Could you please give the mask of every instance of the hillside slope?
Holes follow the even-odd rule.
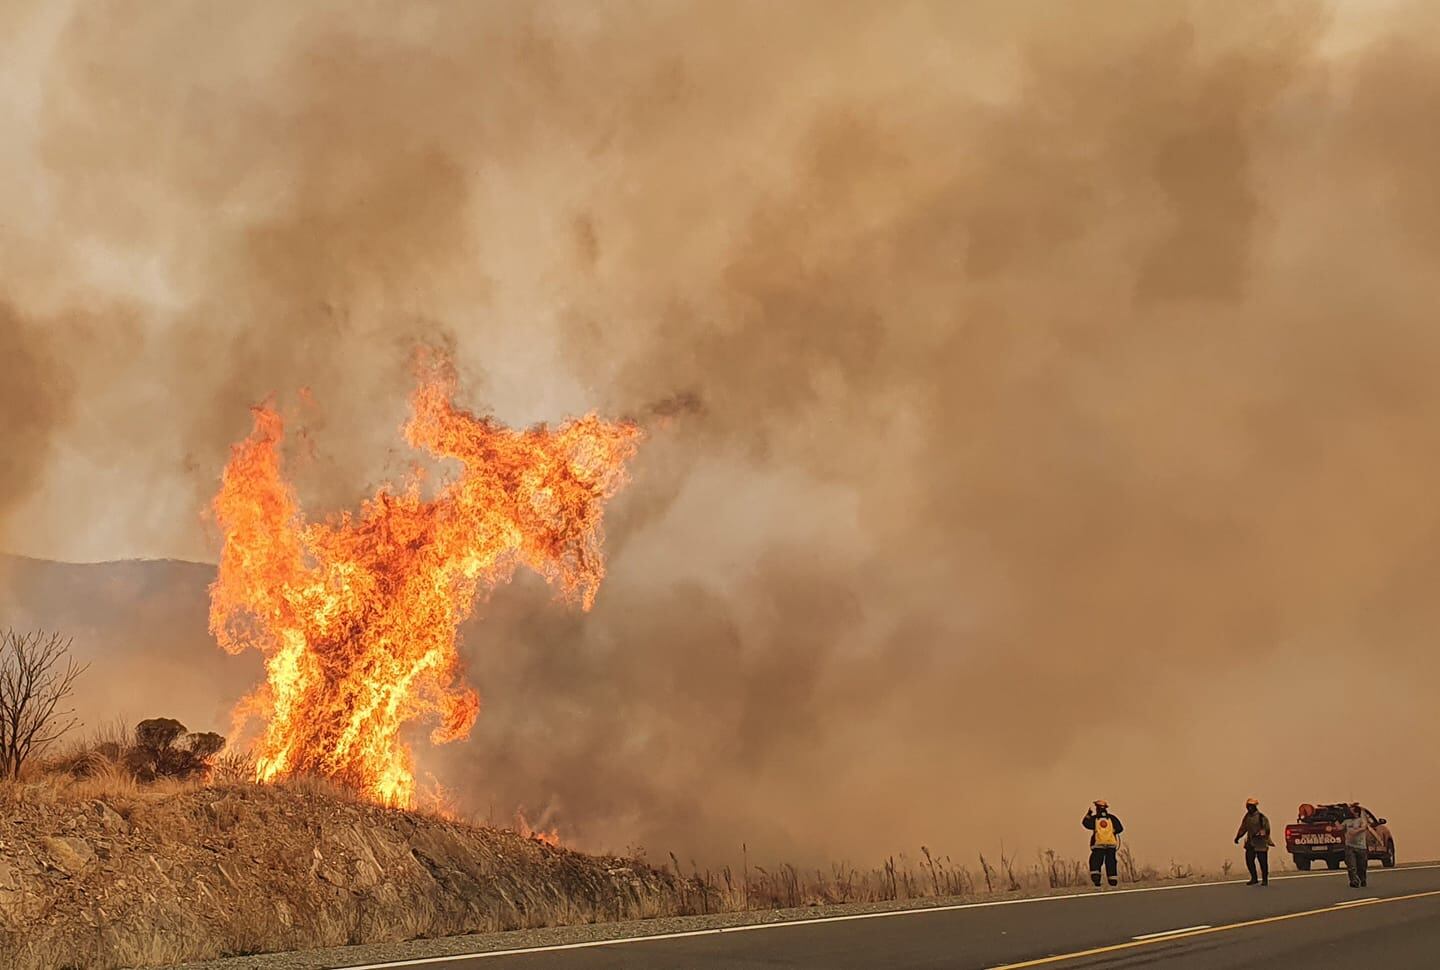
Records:
[[[43,783],[0,787],[0,966],[21,970],[166,965],[230,955],[680,913],[681,898],[672,876],[631,860],[589,856],[505,832],[359,803],[317,787],[240,785],[149,790],[115,785]]]

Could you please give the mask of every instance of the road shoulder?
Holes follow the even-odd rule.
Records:
[[[1238,881],[1216,875],[1134,884],[1115,890],[1099,891],[1070,887],[1039,894],[1002,894],[956,897],[937,897],[880,903],[863,903],[653,919],[623,922],[585,924],[452,937],[228,958],[186,965],[179,970],[326,970],[524,948],[564,946],[607,940],[635,940],[653,936],[712,932],[726,929],[812,922],[818,920],[869,918],[950,908],[1012,905],[1118,893],[1153,892],[1232,884]]]

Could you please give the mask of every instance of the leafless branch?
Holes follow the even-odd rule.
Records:
[[[23,633],[7,630],[0,634],[0,778],[17,778],[26,760],[57,740],[78,723],[73,710],[63,706],[73,693],[75,682],[88,666],[76,662],[70,655],[71,641],[58,634],[37,632]]]

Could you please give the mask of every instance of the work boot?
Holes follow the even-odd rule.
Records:
[[[1118,879],[1112,878],[1108,880],[1109,887],[1114,888],[1118,886]]]
[[[1253,886],[1259,884],[1259,880],[1253,877],[1245,884],[1248,886]]]
[[[1269,882],[1268,879],[1268,875],[1262,880],[1261,885],[1268,887]]]

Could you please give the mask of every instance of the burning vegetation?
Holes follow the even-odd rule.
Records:
[[[322,776],[386,805],[412,807],[417,797],[411,751],[400,737],[403,725],[420,718],[436,722],[429,739],[437,745],[467,736],[479,712],[478,695],[464,682],[457,653],[457,627],[469,616],[478,593],[507,581],[521,564],[543,575],[563,597],[589,609],[604,574],[601,522],[605,503],[621,486],[642,432],[633,423],[607,421],[592,414],[551,428],[511,429],[455,406],[456,377],[447,360],[424,359],[404,434],[408,444],[459,464],[461,470],[429,499],[421,495],[426,476],[418,470],[399,488],[384,486],[359,509],[319,522],[306,522],[280,459],[284,422],[273,406],[255,407],[253,433],[233,448],[213,508],[224,537],[218,577],[211,589],[210,629],[222,647],[234,654],[251,647],[266,654],[267,681],[241,704],[240,720],[255,715],[265,723],[256,748],[258,780],[269,781],[297,775]]]

